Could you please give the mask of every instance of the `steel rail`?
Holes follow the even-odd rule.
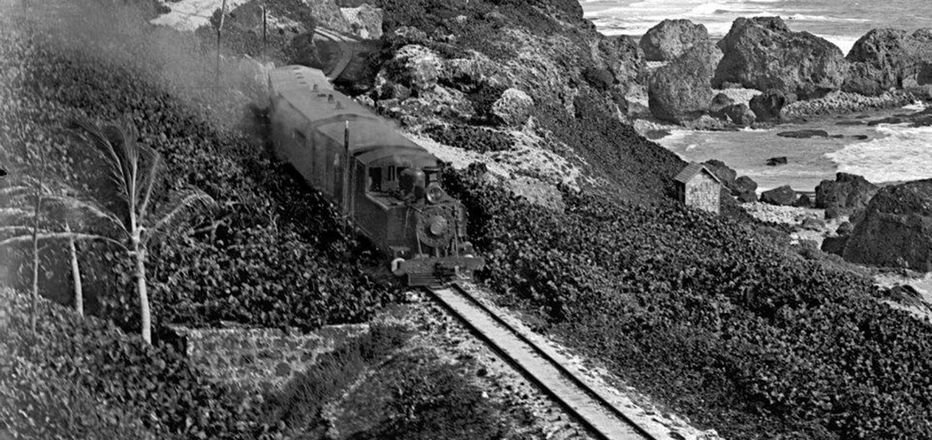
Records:
[[[449,310],[473,332],[507,360],[514,367],[559,403],[593,433],[604,439],[617,440],[659,440],[667,436],[658,435],[636,423],[601,392],[590,387],[579,374],[569,369],[530,339],[522,332],[507,322],[457,283],[442,287],[424,288]],[[482,316],[476,316],[477,313],[486,317],[484,325]],[[507,334],[492,334],[503,331]]]

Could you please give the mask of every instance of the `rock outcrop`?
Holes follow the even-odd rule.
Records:
[[[775,89],[787,94],[795,94],[801,99],[808,99],[822,96],[841,87],[847,74],[848,63],[838,47],[828,41],[807,32],[792,32],[779,17],[736,18],[730,31],[718,44],[724,55],[716,70],[712,83],[713,87],[721,87],[725,82],[739,83],[746,87],[762,90]]]
[[[762,202],[780,206],[792,206],[798,197],[796,193],[790,186],[786,185],[762,193],[760,199]]]
[[[787,105],[795,101],[795,95],[787,95],[780,90],[770,89],[763,93],[752,97],[749,103],[750,110],[756,115],[756,119],[763,122],[772,121],[778,121],[782,120],[782,109]]]
[[[735,188],[735,183],[737,176],[737,172],[722,161],[713,159],[703,162],[703,165],[719,179],[724,186],[730,190]]]
[[[354,34],[364,39],[379,39],[382,35],[382,31],[383,11],[379,8],[373,7],[366,2],[357,7],[345,8],[341,8],[341,12],[348,23]]]
[[[767,159],[766,164],[768,166],[774,166],[785,165],[789,162],[788,161],[787,157],[783,156],[778,156],[780,157],[775,157]]]
[[[867,207],[871,199],[880,188],[860,176],[846,173],[837,173],[835,181],[823,180],[815,189],[816,198],[815,202],[816,208],[826,209],[826,218],[832,218],[844,215],[850,215]]]
[[[627,85],[644,80],[646,73],[645,55],[633,38],[626,36],[609,36],[599,41],[596,47],[596,54],[595,59],[614,76],[615,83],[624,85],[627,89]]]
[[[684,19],[668,20],[662,21],[647,31],[641,39],[639,44],[644,53],[647,61],[671,61],[681,56],[697,44],[704,44],[710,42],[707,30],[703,24],[696,24]]]
[[[856,225],[844,250],[844,259],[857,263],[893,267],[902,267],[925,272],[932,270],[932,179],[905,183],[883,188],[872,198],[861,221]]]
[[[749,107],[749,106],[743,103],[738,103],[726,107],[723,111],[725,119],[741,127],[748,127],[756,122],[756,115]]]
[[[758,199],[756,192],[758,186],[757,183],[747,176],[739,176],[735,182],[735,189],[738,200],[742,203],[747,203],[756,202]]]
[[[844,84],[843,90],[871,96],[877,96],[893,88],[900,88],[932,82],[924,73],[927,68],[932,65],[932,30],[920,29],[911,34],[899,29],[873,29],[856,41],[846,59],[851,62],[851,71]]]
[[[411,89],[415,94],[423,91],[432,90],[436,84],[443,67],[442,59],[431,50],[423,46],[410,44],[399,49],[392,60],[388,62],[383,70],[389,76],[388,80],[405,86]]]
[[[730,193],[733,196],[737,197],[740,202],[744,203],[757,201],[756,191],[757,185],[752,179],[746,176],[737,177],[737,171],[727,166],[724,162],[713,159],[703,163],[704,166],[718,178]]]
[[[352,27],[342,12],[341,9],[334,0],[319,0],[315,1],[303,1],[299,3],[306,5],[310,10],[310,15],[316,19],[320,23],[332,29],[344,32],[352,32]]]
[[[725,116],[724,110],[728,107],[735,104],[734,100],[727,95],[723,93],[717,93],[713,98],[709,106],[709,114],[715,117],[724,118]]]
[[[510,88],[505,90],[500,98],[493,103],[492,110],[493,114],[509,125],[517,126],[526,122],[534,103],[532,98],[524,92],[518,89]]]
[[[706,112],[712,97],[712,91],[709,82],[712,76],[711,55],[711,46],[707,44],[698,44],[669,64],[657,70],[650,78],[648,88],[648,102],[651,113],[658,119],[677,123],[696,118]]]

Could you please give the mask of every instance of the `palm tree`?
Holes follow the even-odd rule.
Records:
[[[127,251],[134,263],[134,275],[140,306],[141,329],[142,337],[147,343],[151,343],[151,322],[146,275],[147,248],[150,244],[166,237],[173,227],[194,215],[214,210],[217,204],[210,196],[198,190],[184,191],[169,198],[173,200],[158,213],[152,212],[153,194],[162,164],[161,156],[150,147],[136,142],[138,136],[135,126],[125,117],[121,122],[100,127],[87,119],[75,119],[70,122],[69,128],[85,135],[106,166],[107,179],[105,191],[109,196],[109,200],[83,200],[73,206],[85,212],[97,222],[97,230]]]
[[[31,243],[32,259],[32,315],[30,321],[33,332],[35,328],[35,309],[38,296],[38,277],[40,265],[40,242],[61,239],[67,240],[69,250],[74,288],[75,310],[83,317],[83,291],[80,274],[80,267],[77,255],[76,240],[102,240],[120,244],[106,236],[72,231],[71,223],[81,223],[80,217],[88,216],[92,207],[72,196],[67,188],[55,190],[45,184],[43,177],[19,176],[15,183],[0,189],[0,198],[4,201],[0,209],[0,234],[7,238],[0,240],[0,247],[26,243]],[[64,231],[55,231],[50,227],[59,222]]]

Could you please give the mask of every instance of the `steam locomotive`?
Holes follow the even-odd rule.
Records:
[[[354,228],[391,258],[390,266],[393,273],[404,278],[408,285],[435,285],[455,276],[465,277],[484,265],[484,259],[475,256],[466,232],[466,212],[462,204],[444,191],[439,181],[442,163],[430,153],[397,132],[392,124],[334,89],[321,70],[300,66],[284,66],[271,71],[269,75],[270,102],[268,115],[274,152],[278,158],[290,164],[308,183],[341,209]]]

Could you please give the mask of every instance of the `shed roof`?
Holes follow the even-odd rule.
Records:
[[[678,174],[673,179],[679,182],[685,184],[692,180],[697,175],[702,172],[706,173],[714,179],[717,183],[722,184],[719,178],[715,174],[710,171],[701,163],[691,162]]]

